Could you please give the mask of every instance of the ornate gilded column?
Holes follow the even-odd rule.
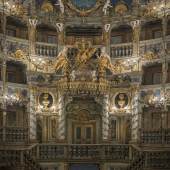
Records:
[[[29,19],[28,27],[28,31],[29,45],[29,52],[30,56],[37,54],[36,53],[36,27],[38,23],[38,20],[36,19]]]
[[[141,21],[140,20],[136,20],[134,21],[133,21],[130,23],[133,29],[133,57],[139,57],[140,47],[140,37],[141,25]]]
[[[64,29],[64,24],[61,22],[57,23],[56,22],[56,27],[58,34],[58,51],[61,51],[63,48],[65,44],[65,40]]]

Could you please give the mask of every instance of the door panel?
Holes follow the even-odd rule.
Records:
[[[74,135],[73,133],[74,138],[73,143],[80,144],[92,144],[94,141],[95,134],[93,133],[95,133],[94,129],[94,125],[88,124],[75,124],[73,127]]]

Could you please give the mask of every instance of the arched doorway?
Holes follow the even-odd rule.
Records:
[[[78,144],[95,144],[100,142],[101,141],[102,133],[102,127],[101,110],[102,110],[100,105],[93,100],[79,100],[75,101],[71,102],[73,103],[69,103],[69,105],[66,110],[69,108],[69,112],[66,113],[67,117],[67,138],[69,143]]]

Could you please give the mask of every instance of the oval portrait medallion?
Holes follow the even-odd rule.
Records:
[[[120,109],[121,109],[125,108],[128,104],[128,95],[125,93],[120,93],[116,95],[115,100],[115,106]]]

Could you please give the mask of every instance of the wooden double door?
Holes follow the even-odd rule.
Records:
[[[73,143],[78,144],[92,144],[96,142],[96,124],[94,123],[88,123],[80,122],[78,123],[73,123]]]

